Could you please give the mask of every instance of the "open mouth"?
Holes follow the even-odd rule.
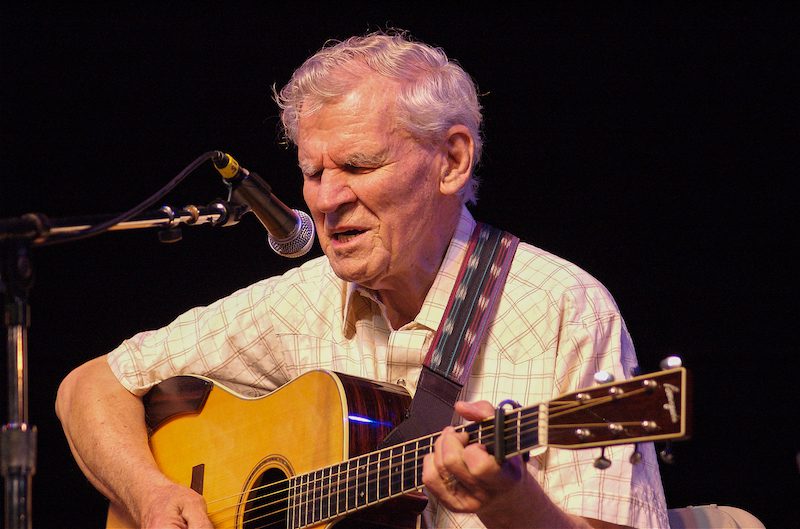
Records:
[[[338,242],[343,243],[349,242],[351,240],[364,233],[366,230],[359,230],[353,229],[340,232],[333,234],[332,238]]]

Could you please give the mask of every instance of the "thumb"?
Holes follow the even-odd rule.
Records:
[[[490,402],[484,400],[482,401],[469,402],[461,401],[456,402],[455,407],[456,412],[465,419],[472,421],[481,420],[494,415],[495,409]]]
[[[186,520],[188,529],[214,529],[214,527],[204,510],[197,510],[187,509],[182,514],[184,519]]]

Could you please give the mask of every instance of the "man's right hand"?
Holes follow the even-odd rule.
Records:
[[[172,484],[154,487],[140,510],[140,526],[144,529],[215,529],[207,515],[207,507],[204,498],[191,489],[177,484]]]

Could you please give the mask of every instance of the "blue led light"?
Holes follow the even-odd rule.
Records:
[[[375,426],[383,426],[390,427],[394,426],[390,423],[385,421],[380,421],[366,417],[361,416],[357,415],[348,415],[349,420]]]

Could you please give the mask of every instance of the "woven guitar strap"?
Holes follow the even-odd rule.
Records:
[[[387,435],[380,446],[387,447],[439,431],[452,423],[454,405],[462,388],[469,376],[472,364],[482,344],[484,333],[492,316],[510,268],[511,262],[519,241],[515,236],[479,222],[473,232],[460,270],[440,324],[425,358],[415,394],[406,419]]]

